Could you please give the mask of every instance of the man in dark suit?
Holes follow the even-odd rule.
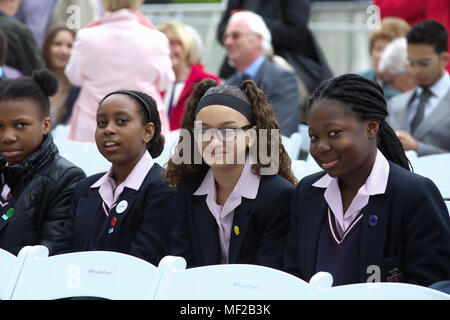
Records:
[[[427,20],[413,26],[407,35],[407,43],[408,59],[417,85],[414,89],[392,98],[389,102],[388,109],[390,114],[388,121],[396,132],[405,150],[415,150],[419,156],[440,153],[450,152],[450,77],[445,67],[449,59],[447,44],[448,33],[440,23],[433,20]]]
[[[297,80],[295,74],[274,64],[264,56],[271,56],[272,50],[270,32],[261,17],[254,13],[247,11],[243,11],[233,15],[230,19],[224,34],[223,40],[229,61],[236,68],[236,72],[225,81],[229,84],[238,85],[244,80],[252,80],[263,90],[272,106],[279,125],[281,134],[285,136],[289,136],[293,133],[298,131],[298,127],[300,122],[300,99],[298,91]]]

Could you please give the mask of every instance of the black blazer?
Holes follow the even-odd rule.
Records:
[[[293,185],[285,179],[279,176],[262,176],[257,195],[255,199],[242,198],[242,202],[234,211],[233,226],[238,225],[240,235],[236,235],[232,227],[229,251],[229,263],[257,264],[280,269],[282,265],[282,253],[286,235],[289,229],[290,203],[295,189]],[[187,262],[188,267],[193,267],[220,264],[221,250],[216,222],[206,203],[206,195],[200,196],[193,195],[203,180],[205,174],[189,175],[177,189],[176,193],[177,217],[177,222],[174,234],[171,254],[184,257]]]
[[[395,274],[400,275],[402,281],[426,286],[441,280],[449,279],[450,257],[450,223],[449,214],[444,201],[438,189],[430,179],[412,173],[389,161],[390,170],[385,194],[371,196],[367,205],[363,211],[360,246],[360,282],[366,282],[373,273],[371,265],[378,266],[380,270],[381,282]],[[311,186],[326,173],[320,172],[304,178],[298,185],[292,205],[292,222],[286,245],[284,260],[286,271],[308,281],[315,273],[317,249],[321,227],[327,212],[327,204],[323,195],[325,189]],[[368,223],[371,215],[376,215],[378,220],[375,225]]]
[[[128,204],[127,209],[119,215],[114,209],[109,213],[118,219],[113,233],[107,233],[105,244],[106,250],[119,252],[135,256],[157,265],[164,256],[168,254],[171,236],[174,227],[175,211],[173,203],[174,191],[163,182],[161,167],[156,162],[146,176],[138,191],[129,188],[125,188],[119,198],[118,202],[126,200]],[[83,180],[77,185],[70,213],[70,218],[64,226],[64,236],[59,239],[52,254],[55,254],[87,250],[95,217],[102,203],[102,199],[97,188],[90,188],[104,173],[91,176]]]

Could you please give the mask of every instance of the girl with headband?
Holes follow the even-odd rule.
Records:
[[[152,160],[162,152],[164,145],[164,138],[161,134],[161,124],[155,100],[142,92],[122,90],[110,93],[101,100],[96,116],[97,124],[95,135],[96,144],[100,152],[112,165],[107,173],[93,175],[80,182],[77,186],[70,213],[70,218],[65,225],[64,236],[60,239],[54,253],[61,253],[92,250],[115,251],[132,255],[157,265],[164,256],[168,254],[169,245],[174,224],[173,190],[165,184],[162,178],[163,168]]]
[[[170,254],[185,257],[188,267],[233,263],[257,264],[275,268],[281,268],[283,247],[289,224],[290,204],[296,180],[290,169],[291,161],[282,145],[277,123],[274,114],[263,93],[252,81],[246,81],[239,87],[228,85],[218,85],[212,79],[205,79],[198,84],[188,102],[181,126],[181,137],[174,154],[168,163],[167,176],[171,186],[176,189],[177,220]],[[269,163],[260,150],[271,152]],[[175,158],[179,155],[184,159],[181,163]]]

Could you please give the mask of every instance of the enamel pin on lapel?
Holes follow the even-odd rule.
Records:
[[[11,208],[7,210],[6,214],[3,214],[2,217],[5,221],[13,215],[14,211],[14,210],[15,209]]]
[[[239,228],[236,224],[234,227],[234,231],[237,237],[238,236],[239,236],[240,233]]]
[[[116,211],[119,215],[120,214],[126,211],[128,204],[126,200],[123,200],[119,202],[116,207]]]

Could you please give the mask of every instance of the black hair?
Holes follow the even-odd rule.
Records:
[[[161,133],[161,122],[159,114],[155,100],[150,96],[145,93],[139,91],[129,90],[120,90],[115,94],[122,94],[126,95],[136,102],[140,115],[141,113],[142,124],[145,125],[151,121],[154,125],[154,133],[153,137],[147,144],[147,149],[152,157],[155,158],[159,156],[162,152],[164,148],[165,141],[164,137]],[[108,97],[111,93],[105,96],[101,101],[100,104]],[[144,100],[147,105],[146,107],[138,97]],[[139,97],[133,96],[135,95]]]
[[[49,116],[50,110],[50,104],[49,97],[55,95],[58,89],[58,81],[54,73],[46,69],[42,69],[34,71],[31,77],[24,77],[13,79],[7,79],[1,82],[0,83],[0,102],[14,100],[24,100],[29,99],[35,102],[39,107],[43,118]]]
[[[0,66],[1,66],[5,65],[6,61],[7,54],[8,50],[8,45],[6,37],[2,31],[0,29]]]
[[[437,54],[441,54],[443,52],[447,52],[448,48],[447,40],[448,38],[448,34],[444,26],[438,22],[434,20],[426,20],[414,25],[410,30],[406,36],[408,44],[425,44],[433,46],[434,50]]]
[[[309,101],[308,106],[309,111],[313,107],[314,103],[324,99],[328,99],[338,101],[347,108],[349,112],[357,114],[361,120],[365,120],[376,119],[380,121],[379,128],[377,135],[377,147],[387,159],[399,165],[407,170],[410,170],[409,163],[401,143],[394,131],[385,120],[388,115],[387,107],[383,89],[375,82],[355,74],[346,74],[327,80],[323,81],[315,90]]]

